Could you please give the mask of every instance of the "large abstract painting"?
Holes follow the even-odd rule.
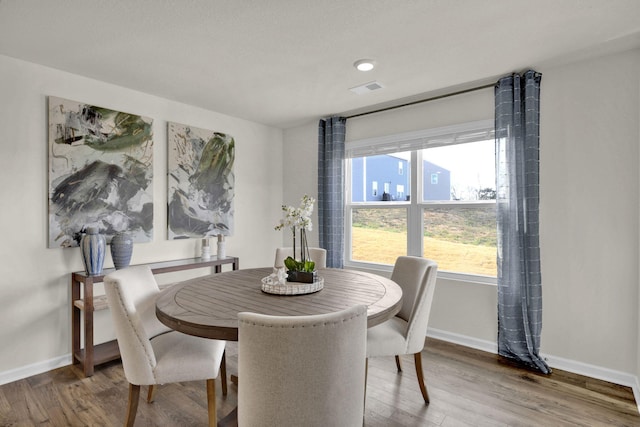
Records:
[[[198,238],[219,235],[231,235],[233,231],[234,174],[233,169],[235,154],[234,138],[226,134],[197,128],[176,123],[168,122],[168,239]]]
[[[153,155],[152,120],[148,118],[74,101],[49,96],[49,247],[69,247],[78,245],[80,233],[85,227],[96,227],[109,238],[119,231],[128,231],[136,242],[151,242],[153,230]]]

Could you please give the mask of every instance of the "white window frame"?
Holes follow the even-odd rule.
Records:
[[[493,138],[494,121],[490,119],[439,128],[346,142],[347,161],[354,157],[372,156],[382,154],[411,151],[411,159],[408,166],[410,173],[410,190],[405,189],[405,194],[411,194],[410,201],[358,202],[352,202],[351,185],[351,169],[347,164],[345,180],[345,253],[344,266],[348,268],[371,270],[391,273],[393,266],[371,262],[356,261],[351,259],[352,249],[352,236],[351,221],[353,210],[364,207],[374,209],[403,208],[407,210],[407,255],[423,256],[424,210],[433,207],[451,207],[458,208],[495,206],[495,201],[436,201],[422,202],[422,169],[418,167],[422,162],[421,149],[484,140]],[[494,285],[498,282],[496,277],[446,271],[438,271],[438,278]]]

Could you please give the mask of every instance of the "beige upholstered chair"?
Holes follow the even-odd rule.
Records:
[[[316,268],[326,268],[326,250],[322,248],[310,247],[309,249],[310,259],[314,262]],[[284,261],[287,257],[291,256],[293,257],[293,247],[281,247],[276,249],[276,255],[274,265],[275,268],[284,268]]]
[[[135,420],[141,385],[149,385],[148,402],[153,400],[154,385],[175,382],[206,380],[209,411],[209,426],[215,426],[217,422],[214,379],[218,376],[226,342],[195,337],[171,330],[158,321],[155,312],[155,301],[160,291],[151,271],[147,265],[122,269],[107,275],[104,280],[106,293],[113,320],[125,375],[129,384],[129,398],[125,426],[132,426]],[[226,394],[225,372],[223,372],[223,394]]]
[[[252,313],[239,313],[238,374],[238,426],[243,427],[266,426],[303,426],[307,427],[318,426],[362,426],[364,403],[367,308],[363,304],[338,312],[324,315],[304,316],[269,316]]]
[[[424,346],[431,305],[433,298],[437,273],[437,265],[434,261],[420,257],[402,256],[397,258],[391,278],[403,288],[403,302],[400,312],[393,318],[368,330],[367,335],[367,358],[381,356],[395,356],[398,371],[402,371],[399,355],[413,354],[418,381],[425,403],[429,404],[429,398],[423,375],[421,352]]]

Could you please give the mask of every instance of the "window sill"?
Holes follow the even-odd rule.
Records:
[[[445,271],[438,271],[438,278],[444,279],[452,281],[462,282],[493,286],[497,286],[497,279],[496,277],[477,275],[457,273]]]
[[[444,279],[450,281],[472,283],[482,285],[497,286],[497,277],[466,274],[444,271],[438,271],[438,279]],[[393,269],[392,265],[361,262],[352,262],[344,262],[344,268],[368,272],[381,275],[386,277],[390,277]]]

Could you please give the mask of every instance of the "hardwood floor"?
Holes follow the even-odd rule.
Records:
[[[366,427],[414,426],[640,426],[640,416],[630,388],[556,370],[549,376],[529,372],[504,363],[495,355],[428,338],[422,358],[431,401],[429,406],[424,405],[417,383],[412,357],[402,357],[403,373],[397,373],[393,358],[370,359],[365,417]],[[94,376],[85,379],[77,367],[70,366],[0,386],[0,426],[121,426],[124,418],[128,388],[120,363],[113,362],[97,368]],[[141,399],[135,426],[205,426],[207,418],[205,381],[159,386],[153,405]],[[236,407],[236,386],[231,384],[228,395],[223,398],[218,380],[217,401],[219,418]],[[236,343],[229,343],[227,361],[230,372],[236,372],[237,348]]]

